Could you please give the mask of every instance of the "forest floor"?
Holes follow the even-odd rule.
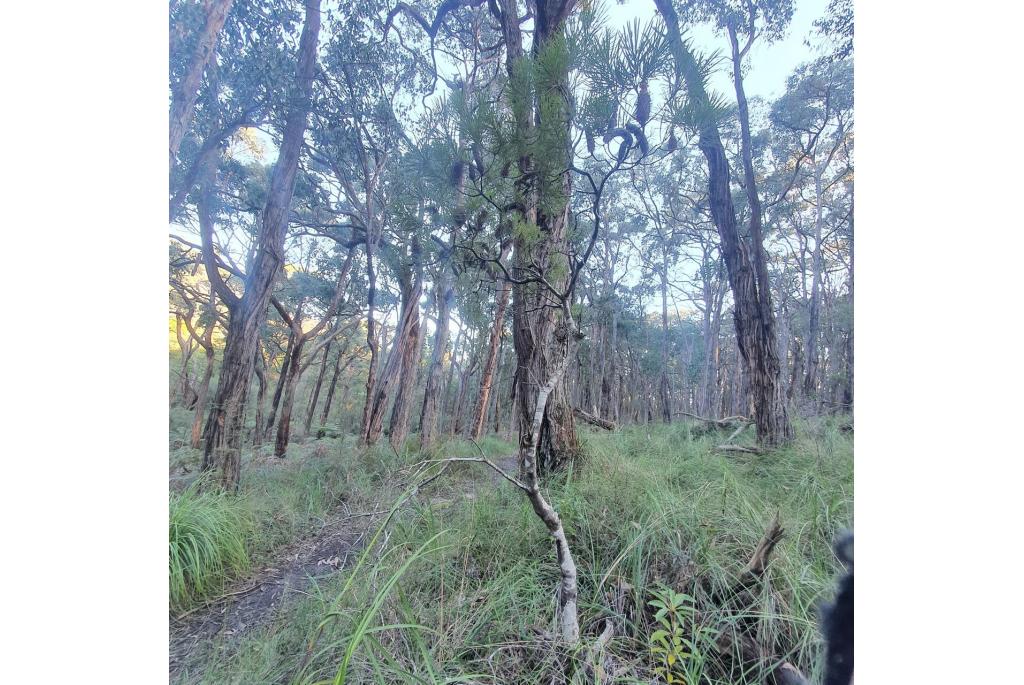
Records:
[[[320,529],[306,538],[287,545],[274,553],[266,566],[250,576],[233,582],[220,597],[171,618],[169,668],[171,681],[183,674],[185,679],[200,671],[204,662],[230,654],[245,634],[270,622],[278,611],[284,611],[296,594],[305,594],[317,580],[346,566],[363,541],[372,516],[335,511],[330,513]]]
[[[458,463],[387,516],[390,509],[424,473],[424,460],[479,454],[469,442],[450,442],[427,455],[395,453],[389,449],[359,450],[347,439],[299,443],[284,462],[259,457],[244,465],[241,501],[256,523],[248,539],[253,565],[215,593],[171,614],[171,683],[311,683],[320,681],[382,683],[466,683],[578,682],[582,672],[566,676],[565,657],[542,647],[537,638],[551,628],[557,567],[544,529],[520,494],[483,464]],[[694,425],[631,427],[611,433],[583,432],[586,455],[578,468],[551,481],[546,489],[562,517],[580,570],[580,618],[585,640],[592,640],[611,610],[610,588],[628,588],[632,596],[619,617],[606,664],[618,675],[607,683],[656,682],[649,646],[655,627],[646,604],[660,588],[671,587],[690,596],[688,682],[761,683],[784,660],[820,681],[819,605],[831,597],[840,568],[831,544],[852,522],[852,435],[842,430],[844,419],[802,421],[796,445],[767,455],[723,454],[713,449],[723,435],[701,435]],[[731,597],[723,601],[775,514],[786,529],[762,584],[739,611]],[[757,638],[758,661],[724,671],[731,643],[723,637],[741,627]],[[491,436],[480,445],[506,472],[515,473],[513,446]],[[171,462],[193,458],[178,450]]]

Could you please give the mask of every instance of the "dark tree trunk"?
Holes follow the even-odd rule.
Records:
[[[265,429],[264,441],[269,439],[275,429],[277,413],[287,381],[289,371],[295,342],[295,337],[294,332],[290,332],[281,366],[278,380],[272,400],[270,412]]]
[[[738,63],[736,63],[734,77],[739,105],[743,147],[745,183],[751,210],[751,238],[749,244],[739,236],[735,211],[731,195],[729,166],[717,127],[713,121],[702,123],[697,144],[708,162],[710,211],[721,240],[721,247],[734,299],[734,319],[740,352],[743,358],[751,388],[758,442],[765,446],[774,446],[792,440],[793,434],[780,381],[770,290],[762,244],[760,206],[756,193],[751,160],[749,126]],[[681,39],[677,16],[671,0],[654,0],[665,21],[677,68],[685,81],[689,97],[701,104],[709,100],[695,62]]]
[[[376,238],[372,235],[372,231],[368,231],[368,239],[366,243],[368,290],[367,343],[370,353],[369,365],[366,383],[366,396],[361,427],[360,444],[367,445],[370,431],[372,409],[377,381],[376,377],[379,353],[379,340],[377,334],[375,317],[376,281],[376,271],[374,262]]]
[[[324,347],[323,356],[315,385],[313,390],[311,396],[304,425],[304,433],[307,437],[310,433],[313,416],[314,416],[327,366],[328,357],[332,345],[330,343]]]
[[[568,334],[561,312],[550,300],[550,293],[536,283],[513,285],[513,341],[517,358],[516,376],[521,455],[532,445],[536,452],[536,462],[540,471],[555,471],[575,459],[580,450],[565,374],[559,375],[545,405],[538,435],[532,435],[534,414],[540,389],[569,352],[564,336]],[[514,242],[513,276],[524,280],[535,270],[547,277],[555,289],[561,291],[568,285],[569,275],[563,268],[560,278],[553,278],[553,261],[568,253],[568,203],[572,193],[572,177],[566,170],[544,180],[538,192],[528,192],[525,198],[526,220],[538,226],[540,239],[532,243],[519,235]],[[550,154],[560,160],[554,165],[567,170],[571,157],[571,145],[568,128],[560,120],[542,121],[539,107],[534,110],[535,123],[530,121],[529,112],[523,108],[516,123],[519,135],[529,139],[536,134],[535,128],[546,128],[554,141]],[[562,37],[564,13],[572,9],[572,3],[564,3],[559,7],[545,3],[537,22],[533,44],[535,58],[548,44]],[[504,21],[506,39],[508,67],[512,76],[521,45],[518,26],[515,21]],[[569,91],[567,74],[561,73],[551,88],[564,98]],[[525,175],[536,171],[536,161],[527,156],[520,159],[520,172]],[[563,101],[556,109],[569,110],[569,104]]]
[[[202,427],[215,361],[215,354],[212,345],[205,350],[206,364],[203,375],[196,393],[196,401],[191,433],[190,446],[194,449],[199,449],[201,445]]]
[[[215,459],[219,460],[221,470],[220,485],[225,490],[237,490],[240,479],[241,459],[240,444],[243,418],[260,332],[266,321],[266,312],[273,285],[283,264],[283,254],[289,212],[307,120],[307,108],[311,93],[320,24],[320,0],[306,0],[304,25],[299,45],[294,104],[286,116],[279,155],[272,175],[251,265],[245,280],[245,289],[241,298],[235,297],[224,285],[214,262],[211,234],[204,230],[203,250],[207,265],[208,276],[229,303],[229,324],[218,389],[204,432],[204,471],[212,468]]]
[[[304,336],[299,336],[293,348],[287,371],[282,373],[286,379],[284,392],[281,403],[281,414],[278,422],[275,443],[274,455],[280,459],[285,456],[290,437],[291,416],[293,411],[295,390],[303,370],[301,363],[303,347],[308,339]]]
[[[267,382],[265,370],[266,368],[266,362],[263,357],[262,350],[258,348],[257,353],[258,362],[254,367],[258,382],[258,388],[256,401],[255,418],[255,423],[252,438],[254,449],[259,447],[262,443],[263,417],[264,404]]]

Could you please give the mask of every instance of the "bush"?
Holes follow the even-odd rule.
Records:
[[[169,592],[171,609],[180,610],[220,589],[229,575],[247,570],[249,563],[246,540],[252,528],[251,521],[238,499],[226,494],[200,491],[196,483],[182,492],[170,495],[169,516]]]

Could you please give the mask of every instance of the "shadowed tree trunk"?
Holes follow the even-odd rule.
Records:
[[[511,288],[505,280],[495,281],[499,288],[497,299],[494,323],[491,330],[483,370],[481,376],[481,384],[470,429],[470,438],[479,439],[482,434],[493,384],[498,357],[498,350],[502,337],[505,314],[511,292]],[[500,260],[504,260],[507,250],[503,250]]]
[[[423,274],[421,260],[421,246],[417,235],[414,234],[411,255],[411,275],[406,275],[402,295],[403,307],[408,308],[408,333],[400,353],[399,379],[389,424],[389,442],[396,451],[403,447],[408,436],[412,396],[415,392],[421,346],[421,334],[419,304],[422,294]]]
[[[257,362],[254,367],[258,383],[258,388],[256,402],[254,429],[252,435],[254,449],[259,448],[262,441],[264,400],[267,385],[266,372],[267,365],[262,350],[262,344],[257,348]]]
[[[205,412],[215,361],[215,354],[212,342],[212,326],[208,329],[208,334],[202,342],[205,352],[206,364],[202,378],[197,389],[195,409],[191,432],[190,446],[194,449],[199,449],[201,445],[202,429],[202,423]]]
[[[407,280],[402,289],[401,309],[392,347],[384,367],[375,383],[365,411],[364,431],[362,441],[363,445],[374,445],[379,439],[383,429],[383,422],[393,387],[399,382],[406,355],[413,355],[418,346],[419,326],[419,303],[421,282],[418,278],[414,284],[410,283],[411,275],[406,275]]]
[[[524,453],[531,440],[540,471],[555,470],[574,459],[580,450],[565,374],[559,374],[544,406],[544,413],[536,435],[531,435],[538,395],[545,380],[554,376],[552,370],[561,365],[566,348],[555,341],[555,327],[559,310],[549,302],[549,293],[536,282],[513,284],[513,340],[517,358],[516,381],[520,432],[520,453]],[[548,152],[557,161],[545,160],[544,168],[560,169],[553,176],[541,179],[538,189],[525,191],[522,201],[526,221],[539,227],[539,239],[531,241],[520,235],[515,238],[512,276],[520,280],[528,279],[530,273],[535,271],[550,277],[556,272],[553,262],[568,253],[568,220],[572,183],[570,172],[571,148],[568,125],[559,120],[541,121],[540,108],[518,107],[515,112],[517,135],[524,140],[534,139],[537,128],[544,127],[556,142]],[[563,21],[576,4],[572,1],[538,2],[535,11],[535,29],[532,49],[534,58],[563,37]],[[503,0],[500,21],[506,47],[507,69],[513,79],[523,52],[516,2]],[[548,76],[556,81],[545,86],[564,100],[555,109],[570,110],[564,99],[570,90],[566,72]],[[519,159],[519,172],[524,176],[538,172],[537,161],[527,155]],[[550,284],[561,292],[568,283],[568,268]]]
[[[321,390],[328,363],[328,357],[332,345],[329,343],[325,346],[316,382],[310,399],[304,424],[304,435],[308,436],[310,433],[312,421],[318,403]]]
[[[447,265],[443,260],[438,283],[435,287],[435,297],[437,309],[437,315],[432,353],[428,371],[420,417],[421,448],[426,449],[435,441],[438,431],[438,417],[443,395],[444,359],[448,348],[450,313],[454,298],[454,293]]]
[[[281,417],[278,424],[275,445],[275,456],[284,457],[289,443],[291,419],[294,403],[295,390],[302,375],[318,352],[321,346],[326,348],[339,332],[335,327],[315,347],[307,361],[303,362],[303,351],[306,344],[320,333],[329,321],[337,316],[341,301],[347,286],[355,250],[355,244],[350,244],[346,258],[340,269],[333,296],[322,318],[308,331],[303,331],[300,306],[294,318],[289,318],[284,308],[279,308],[279,312],[291,329],[292,333],[293,343],[287,371],[284,396],[282,400]]]
[[[792,440],[793,433],[782,391],[770,291],[761,233],[761,209],[757,194],[751,159],[749,121],[738,60],[734,60],[734,79],[739,107],[745,183],[751,214],[749,242],[740,237],[731,193],[729,165],[716,123],[710,119],[700,122],[698,146],[708,162],[710,206],[712,218],[721,239],[721,248],[734,298],[734,319],[739,347],[750,383],[758,442],[765,446],[775,446]],[[689,97],[699,104],[707,104],[709,100],[695,61],[681,38],[677,14],[670,0],[654,0],[667,28],[670,46],[675,58],[677,71],[684,80]]]
[[[191,387],[189,367],[191,358],[194,352],[194,346],[191,338],[186,339],[181,330],[184,318],[181,314],[175,312],[176,323],[175,332],[181,356],[181,363],[177,395],[180,403],[187,407],[191,405],[193,391]],[[172,392],[172,402],[175,397]]]
[[[221,279],[215,260],[211,231],[203,230],[203,254],[209,280],[229,309],[229,324],[217,394],[205,427],[203,469],[210,470],[216,460],[220,462],[220,486],[225,490],[237,490],[240,478],[241,461],[240,444],[243,418],[260,332],[266,321],[266,311],[274,283],[283,265],[283,250],[299,158],[307,123],[307,110],[312,88],[320,23],[320,0],[306,0],[304,23],[299,45],[293,104],[286,115],[278,159],[274,166],[249,271],[246,276],[243,296],[237,297]]]
[[[276,425],[277,412],[283,395],[284,389],[287,383],[288,371],[290,367],[295,341],[295,336],[294,331],[290,331],[283,359],[281,365],[277,384],[272,398],[270,411],[265,429],[264,440],[268,440],[272,434]],[[301,319],[301,303],[295,316]]]

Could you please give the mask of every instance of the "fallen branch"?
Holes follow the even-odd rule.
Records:
[[[431,460],[421,463],[443,463],[445,465],[439,473],[420,484],[420,487],[438,478],[447,468],[451,463],[462,462],[472,462],[485,464],[518,488],[527,493],[531,492],[527,486],[516,478],[508,474],[498,466],[488,459],[484,457],[452,457],[438,460]]]
[[[189,610],[173,618],[177,621],[181,621],[186,617],[200,610],[209,608],[231,597],[246,594],[258,588],[260,585],[259,581],[254,581],[253,585],[244,589],[224,594],[212,599]]]
[[[763,449],[755,447],[748,447],[737,445],[723,444],[718,446],[714,449],[721,451],[746,453],[760,455],[765,453]]]
[[[751,424],[745,423],[741,423],[736,429],[726,440],[725,444],[730,444],[741,432],[747,428]]]
[[[744,416],[739,415],[727,417],[720,419],[715,419],[703,417],[695,414],[683,411],[675,412],[676,415],[683,415],[708,423],[713,424],[719,427],[728,427],[737,423],[741,423],[745,425],[751,423],[750,419]]]
[[[615,422],[606,420],[588,413],[577,407],[573,407],[574,414],[585,422],[609,431],[614,431],[617,427]]]
[[[740,582],[745,585],[745,581],[757,579],[763,575],[767,567],[772,552],[784,534],[785,529],[781,526],[778,513],[776,513],[757,546],[750,560],[744,569],[740,577]]]

